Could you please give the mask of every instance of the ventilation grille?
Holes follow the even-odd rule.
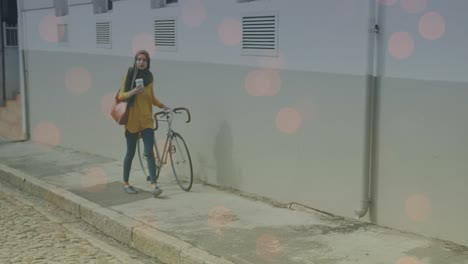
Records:
[[[68,29],[68,25],[66,24],[57,24],[57,28],[58,40],[59,43],[68,43],[69,39]]]
[[[242,49],[260,53],[264,51],[268,51],[272,52],[277,50],[277,15],[261,15],[259,16],[244,16],[242,19]]]
[[[110,22],[97,22],[96,25],[96,43],[98,46],[99,47],[110,47],[111,43]]]
[[[169,50],[172,50],[176,48],[176,20],[174,19],[165,19],[161,20],[155,20],[154,23],[154,40],[155,46],[161,48],[165,48]]]

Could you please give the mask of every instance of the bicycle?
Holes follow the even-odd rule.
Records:
[[[168,155],[170,160],[173,173],[178,184],[184,191],[190,191],[193,183],[193,172],[192,163],[189,151],[185,141],[179,133],[175,132],[172,128],[172,122],[175,114],[181,114],[183,110],[187,115],[187,119],[186,123],[189,123],[192,118],[188,109],[183,107],[179,107],[169,111],[161,111],[154,114],[155,132],[158,128],[158,116],[161,116],[161,121],[168,123],[168,127],[166,139],[162,153],[162,155],[160,155],[158,147],[156,143],[156,137],[155,139],[153,148],[156,155],[155,160],[157,168],[156,173],[156,179],[158,177],[162,168],[167,162]],[[138,147],[138,158],[143,171],[148,181],[150,180],[147,168],[143,159],[148,158],[141,152],[143,151],[140,145],[140,138],[137,145]]]

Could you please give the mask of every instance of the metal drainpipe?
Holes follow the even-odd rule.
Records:
[[[18,15],[18,19],[17,23],[18,27],[18,36],[17,34],[18,41],[18,45],[19,57],[21,60],[22,68],[19,69],[23,74],[23,79],[22,77],[23,84],[20,89],[22,94],[23,132],[24,140],[27,141],[31,139],[30,126],[30,120],[29,97],[29,93],[28,76],[29,74],[27,62],[27,47],[28,47],[26,39],[27,39],[26,26],[23,10],[24,10],[24,5],[23,1],[18,1],[17,9]]]
[[[376,137],[378,106],[378,95],[376,82],[377,50],[376,43],[379,32],[378,19],[379,7],[375,0],[370,0],[370,21],[368,55],[368,67],[366,89],[367,87],[366,110],[366,115],[365,126],[366,130],[365,135],[365,144],[364,148],[365,154],[363,168],[361,203],[360,208],[355,210],[354,212],[357,218],[361,218],[365,216],[369,210],[372,201],[370,188],[371,180],[375,173]]]
[[[365,150],[364,169],[362,181],[362,186],[361,203],[360,208],[354,211],[357,218],[361,218],[365,216],[369,210],[371,202],[370,191],[370,184],[374,169],[373,170],[374,162],[373,152],[374,134],[374,126],[373,122],[374,118],[374,111],[373,111],[375,102],[374,98],[375,94],[373,85],[372,85],[374,78],[373,76],[368,76],[367,99],[366,129]]]

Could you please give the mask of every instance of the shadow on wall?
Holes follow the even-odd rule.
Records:
[[[217,183],[222,186],[227,187],[238,189],[241,185],[240,172],[239,168],[235,166],[235,163],[233,159],[233,142],[231,129],[229,124],[224,120],[217,134],[214,149],[214,156],[216,163],[216,171]]]

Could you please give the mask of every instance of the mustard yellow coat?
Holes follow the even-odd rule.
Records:
[[[154,105],[162,109],[163,105],[154,95],[153,88],[153,82],[145,85],[144,90],[142,93],[135,95],[136,97],[133,105],[129,111],[128,121],[126,125],[125,124],[125,129],[132,133],[136,133],[142,131],[143,129],[150,128],[154,129],[153,113],[152,108],[153,104]],[[120,91],[118,96],[119,100],[123,100],[127,99],[131,96],[131,92],[125,92],[125,86],[127,75],[127,73],[125,73],[122,79]]]

